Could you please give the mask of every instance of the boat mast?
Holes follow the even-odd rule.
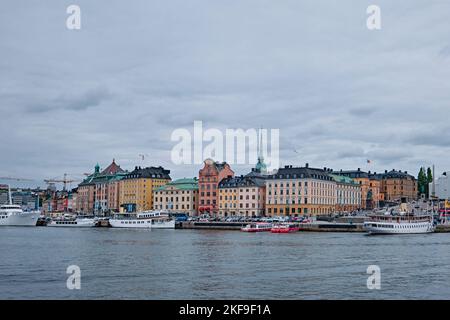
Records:
[[[9,205],[12,205],[12,198],[10,184],[8,184],[8,189],[9,201]]]

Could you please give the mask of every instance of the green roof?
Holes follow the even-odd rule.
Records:
[[[168,184],[159,187],[154,191],[163,191],[168,189],[168,187],[174,187],[178,190],[198,190],[198,182],[197,178],[182,178],[184,179],[179,179],[168,183]]]
[[[333,179],[335,181],[341,183],[354,184],[358,184],[355,180],[349,177],[342,175],[329,174]]]

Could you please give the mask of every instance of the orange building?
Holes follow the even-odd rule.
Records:
[[[394,169],[388,172],[387,169],[384,174],[379,175],[381,182],[381,191],[383,194],[386,202],[397,202],[404,198],[408,201],[417,199],[418,193],[417,181],[415,177],[411,175],[409,175],[407,171],[395,170]]]
[[[371,209],[379,207],[381,197],[380,192],[381,183],[380,179],[376,173],[366,172],[359,168],[356,170],[352,170],[344,171],[342,170],[333,172],[333,174],[346,176],[351,178],[359,184],[361,189],[361,208],[366,209]]]
[[[198,209],[199,213],[210,213],[217,214],[219,210],[219,197],[218,186],[220,181],[225,178],[234,176],[234,173],[226,162],[215,162],[211,159],[206,159],[204,162],[204,166],[199,172],[199,207]]]

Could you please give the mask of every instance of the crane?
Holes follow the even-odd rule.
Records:
[[[75,182],[79,180],[68,179],[67,177],[67,173],[64,173],[64,178],[62,179],[44,179],[44,182],[50,185],[50,184],[59,183],[63,183],[63,189],[65,192],[66,188],[66,185],[69,183]]]
[[[14,177],[0,177],[0,180],[5,180],[22,181],[34,181],[31,179],[20,178]],[[12,201],[11,188],[9,183],[8,186],[8,191],[9,205],[12,205]]]

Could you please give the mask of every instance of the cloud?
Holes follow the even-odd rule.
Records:
[[[65,8],[56,0],[44,4],[28,2],[25,10],[20,2],[8,0],[1,4],[0,21],[0,141],[2,149],[1,175],[15,175],[40,179],[60,175],[66,172],[85,172],[98,162],[105,166],[115,157],[125,169],[141,165],[138,154],[150,154],[147,165],[162,165],[171,169],[173,177],[196,175],[199,168],[195,166],[175,166],[170,162],[171,132],[179,127],[191,130],[195,120],[203,121],[205,128],[275,128],[280,130],[281,164],[303,165],[307,161],[314,167],[366,168],[366,158],[372,159],[372,171],[384,171],[387,166],[414,172],[421,165],[435,163],[438,171],[448,170],[445,155],[450,151],[449,130],[447,126],[450,70],[446,40],[450,32],[447,14],[450,4],[443,2],[425,6],[405,1],[394,2],[382,0],[378,3],[382,9],[382,30],[368,31],[365,24],[367,4],[355,1],[340,3],[325,0],[312,2],[255,0],[222,2],[202,0],[165,2],[137,0],[132,3],[79,0],[82,13],[82,29],[75,32],[64,28]],[[244,165],[235,171],[240,174],[250,169]]]

